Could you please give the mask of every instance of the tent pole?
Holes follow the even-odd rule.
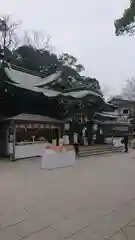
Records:
[[[15,152],[16,148],[15,150],[16,146],[16,125],[14,122],[13,127],[13,151],[12,162],[16,161],[15,156]]]

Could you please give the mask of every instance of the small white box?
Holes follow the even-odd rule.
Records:
[[[73,166],[75,163],[75,153],[74,151],[62,152],[58,152],[47,150],[45,150],[42,157],[41,162],[41,168],[44,169],[52,169],[64,167]]]

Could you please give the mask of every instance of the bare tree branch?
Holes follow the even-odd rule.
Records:
[[[135,100],[135,79],[133,76],[132,78],[127,80],[125,83],[125,87],[123,89],[122,93],[122,97],[126,100]]]
[[[52,37],[50,36],[48,36],[45,44],[45,49],[49,49],[49,44],[51,40]]]
[[[44,50],[42,51],[46,50],[50,50],[51,46],[50,44],[51,38],[51,36],[47,36],[44,34],[38,31],[34,31],[31,33],[26,31],[24,35],[24,37],[23,44],[32,46],[33,47],[37,49]]]
[[[19,41],[19,39],[17,37],[16,32],[17,28],[22,24],[19,22],[13,22],[11,16],[7,15],[5,16],[1,16],[0,19],[4,22],[7,27],[7,30],[6,31],[1,33],[0,40],[0,45],[2,46],[6,46],[4,47],[10,48],[14,47],[14,43],[17,47],[17,38],[18,40]],[[18,45],[19,43],[18,41]]]

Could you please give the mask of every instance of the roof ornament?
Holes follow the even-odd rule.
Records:
[[[11,69],[11,65],[8,61],[7,63],[7,67],[10,69]]]

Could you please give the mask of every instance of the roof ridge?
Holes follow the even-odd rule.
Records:
[[[23,67],[13,64],[9,63],[12,69],[20,71],[28,74],[42,78],[42,74],[32,70],[27,69]]]
[[[42,73],[35,72],[37,71],[30,70],[20,66],[6,62],[5,64],[5,68],[8,67],[10,67],[14,70],[22,72],[28,74],[32,76],[38,77],[42,80],[44,80],[49,77],[53,75],[53,74],[57,74],[59,71],[54,72],[56,73],[52,73],[50,74],[45,76],[44,74],[44,77]]]

